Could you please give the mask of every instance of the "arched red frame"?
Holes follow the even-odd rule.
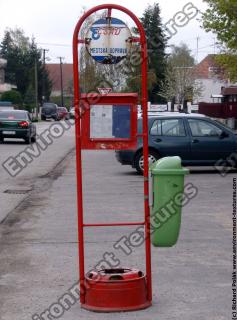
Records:
[[[85,289],[84,284],[85,280],[84,257],[84,227],[97,226],[109,226],[132,225],[145,225],[146,268],[147,290],[147,300],[151,302],[152,300],[151,265],[150,223],[149,196],[148,167],[148,127],[147,104],[147,48],[145,31],[141,23],[134,13],[122,6],[114,4],[105,4],[94,7],[85,13],[79,20],[75,28],[73,38],[73,63],[74,85],[74,103],[75,109],[76,151],[77,186],[78,221],[79,260],[80,278],[80,300],[82,304],[85,302]],[[141,48],[141,59],[142,63],[141,68],[142,72],[141,91],[141,101],[143,116],[143,131],[142,135],[143,141],[144,171],[144,222],[140,223],[130,223],[100,224],[88,225],[84,224],[83,215],[83,201],[82,178],[81,138],[81,126],[79,112],[79,104],[81,93],[80,94],[79,77],[78,45],[84,43],[84,40],[78,38],[82,26],[84,22],[89,16],[98,11],[108,9],[108,16],[111,16],[112,9],[124,12],[126,14],[134,21],[138,29],[140,35],[140,39],[134,38],[133,41],[140,42]]]

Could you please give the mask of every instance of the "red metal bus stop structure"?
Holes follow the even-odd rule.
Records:
[[[77,181],[78,217],[79,266],[80,272],[80,299],[82,307],[90,310],[104,312],[123,311],[143,309],[151,305],[152,299],[151,258],[150,227],[149,193],[148,170],[148,127],[147,104],[147,48],[145,31],[139,19],[129,10],[121,6],[113,4],[106,4],[94,7],[82,16],[75,27],[73,39],[73,62],[74,84],[75,123],[76,127],[76,159]],[[83,126],[84,117],[88,120],[89,114],[85,115],[90,107],[90,103],[88,101],[88,107],[85,106],[87,97],[80,92],[79,75],[79,56],[78,45],[86,45],[86,40],[79,38],[82,25],[89,16],[101,10],[107,10],[107,17],[111,17],[112,10],[118,10],[128,15],[134,22],[141,37],[129,39],[133,42],[139,43],[141,48],[141,68],[142,72],[141,83],[141,99],[143,122],[143,132],[139,137],[143,139],[144,173],[144,220],[137,222],[121,222],[93,224],[88,224],[84,223],[83,205],[82,170],[82,162],[81,151],[85,146],[88,139],[88,144],[92,144],[92,148],[100,148],[103,144],[103,149],[122,149],[127,144],[135,142],[133,141],[123,141],[122,146],[120,141],[113,139],[102,141],[100,138],[100,143],[93,145],[93,141],[90,137],[86,138],[82,130]],[[132,269],[102,270],[99,277],[93,273],[85,275],[84,258],[84,228],[93,227],[108,227],[131,226],[144,225],[145,237],[146,271],[145,276],[139,271]],[[122,98],[126,100],[126,94],[122,97],[111,94],[107,96],[119,104]],[[100,294],[104,295],[102,298],[97,296]],[[106,99],[102,94],[101,99]],[[121,272],[121,278],[117,275]],[[117,277],[110,276],[116,274]]]

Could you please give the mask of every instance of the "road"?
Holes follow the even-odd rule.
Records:
[[[31,157],[34,160],[30,163],[25,160],[26,166],[13,178],[2,165],[10,157],[16,157],[30,147],[22,141],[12,140],[8,139],[5,143],[0,145],[0,165],[1,182],[0,189],[0,201],[1,205],[0,214],[0,222],[4,219],[8,213],[16,207],[26,196],[25,192],[34,188],[34,184],[36,180],[50,172],[58,162],[66,156],[74,147],[74,126],[71,126],[70,129],[64,130],[64,133],[59,137],[52,136],[48,135],[48,140],[46,136],[46,141],[43,139],[44,135],[49,130],[58,126],[62,126],[63,128],[64,122],[52,122],[41,122],[37,124],[37,132],[40,137],[40,141],[43,141],[42,146],[46,149],[42,151],[39,147],[40,152],[39,156]],[[18,167],[13,167],[14,163],[12,160],[11,164],[13,169],[18,169]],[[12,193],[4,193],[8,190]],[[47,140],[48,141],[53,143],[47,144]]]
[[[10,181],[9,187],[16,187],[13,182],[17,180],[17,188],[25,180],[25,187],[34,186],[17,207],[11,211],[0,225],[1,242],[0,247],[0,310],[1,320],[26,319],[59,319],[72,320],[76,319],[89,320],[125,319],[164,320],[172,319],[183,320],[222,320],[231,319],[231,273],[232,263],[231,259],[232,249],[231,245],[232,223],[232,180],[236,173],[231,173],[224,178],[213,170],[194,169],[185,181],[194,184],[198,189],[198,195],[184,207],[182,227],[179,242],[175,247],[164,249],[152,248],[153,302],[152,308],[138,312],[107,314],[92,313],[81,309],[78,301],[62,306],[59,301],[77,284],[78,278],[76,191],[75,160],[75,151],[69,152],[73,146],[72,129],[56,142],[38,161],[38,166],[34,164],[18,177]],[[84,209],[86,222],[131,221],[141,218],[143,213],[143,178],[139,176],[129,167],[123,167],[116,162],[113,152],[103,151],[83,151]],[[122,266],[137,267],[144,272],[144,247],[138,247],[128,256],[120,250],[116,250],[112,247],[123,236],[132,232],[134,227],[125,228],[91,229],[85,233],[86,249],[86,270],[90,270],[102,259],[105,252],[113,252],[120,261]],[[11,145],[1,146],[10,153]],[[7,183],[9,178],[5,174],[3,182]]]

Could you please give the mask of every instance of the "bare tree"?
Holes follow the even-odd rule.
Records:
[[[192,57],[188,48],[184,43],[179,46],[172,46],[172,51],[168,58],[167,65],[165,81],[162,84],[160,95],[168,101],[170,101],[175,98],[175,101],[180,104],[183,104],[187,101],[191,101],[200,96],[203,89],[201,84],[196,81],[194,72],[195,62],[193,57]]]

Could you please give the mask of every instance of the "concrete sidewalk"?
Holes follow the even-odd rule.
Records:
[[[59,301],[78,280],[77,225],[75,168],[75,156],[72,152],[64,162],[59,165],[46,177],[39,179],[35,189],[28,197],[0,226],[1,235],[0,254],[0,295],[1,303],[0,308],[1,320],[30,319],[35,315],[34,320],[59,318],[59,312],[64,312],[60,319],[71,320],[79,319],[86,320],[126,319],[163,320],[173,319],[182,320],[222,320],[231,318],[231,255],[232,251],[231,244],[232,181],[233,173],[224,178],[212,171],[195,171],[185,180],[192,182],[199,190],[198,196],[183,209],[183,220],[180,239],[175,247],[167,249],[152,248],[153,289],[153,306],[143,311],[126,313],[99,314],[82,310],[76,300],[72,308],[59,310],[56,318]],[[118,221],[142,219],[143,214],[143,178],[139,176],[128,167],[122,167],[116,162],[113,152],[86,151],[83,156],[84,172],[85,217],[86,222]],[[130,256],[126,256],[121,250],[114,251],[113,245],[124,235],[128,235],[135,227],[127,228],[90,229],[86,233],[86,271],[94,267],[106,251],[115,253],[123,266],[136,267],[144,271],[144,246],[136,248]]]

